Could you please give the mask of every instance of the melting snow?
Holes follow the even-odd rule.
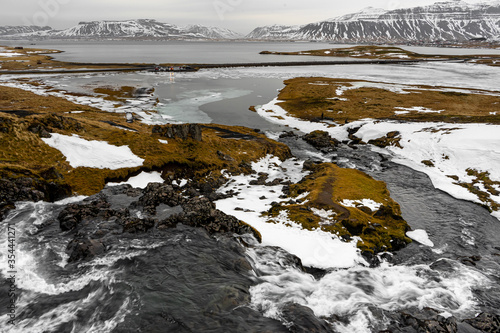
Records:
[[[351,207],[364,206],[369,208],[373,211],[377,211],[380,207],[382,204],[374,201],[370,199],[363,199],[361,200],[343,200],[340,204],[346,207]]]
[[[116,186],[126,184],[128,184],[135,188],[139,188],[143,189],[146,188],[149,183],[163,183],[164,181],[159,172],[142,172],[142,173],[134,177],[129,178],[127,181],[119,183],[107,183],[108,186]]]
[[[257,174],[248,176],[242,175],[231,177],[231,181],[218,191],[223,192],[233,191],[238,193],[235,197],[216,201],[217,208],[251,225],[261,233],[263,245],[278,246],[299,257],[304,265],[321,268],[341,267],[342,268],[351,267],[358,263],[363,261],[356,246],[356,241],[348,243],[342,241],[335,235],[318,229],[314,230],[306,230],[293,222],[283,213],[273,223],[269,221],[268,217],[262,216],[261,213],[270,210],[272,202],[281,202],[285,200],[281,198],[283,185],[270,186],[258,185],[250,185],[250,181],[258,178]],[[269,180],[280,178],[297,182],[307,174],[302,171],[302,163],[295,160],[280,161],[277,157],[270,156],[252,164],[254,171],[269,173]]]
[[[413,240],[423,245],[431,247],[434,247],[434,244],[430,239],[426,231],[421,229],[417,229],[417,230],[407,232],[406,235]]]

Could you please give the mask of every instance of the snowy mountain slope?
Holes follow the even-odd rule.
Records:
[[[497,39],[500,35],[500,2],[471,4],[461,1],[446,1],[427,6],[388,11],[383,9],[367,8],[357,13],[346,15],[321,22],[308,24],[290,29],[293,27],[284,27],[280,30],[276,26],[262,27],[256,29],[249,34],[247,38],[269,39],[318,40],[324,40],[348,42],[395,42],[418,41],[453,40],[462,41],[477,38]]]
[[[43,27],[39,26],[0,26],[0,36],[6,36],[22,34],[26,34],[40,32],[44,32],[52,30],[52,28],[47,26]]]
[[[30,30],[22,31],[22,28],[30,28],[28,27],[19,27],[19,33],[16,29],[11,29],[11,33],[4,34],[14,37],[71,38],[155,38],[178,39],[190,38],[211,39],[232,39],[242,37],[231,30],[220,28],[197,25],[182,27],[171,24],[159,22],[152,19],[139,19],[137,20],[115,21],[101,21],[81,22],[75,26],[68,29],[57,31],[49,28],[29,31]]]

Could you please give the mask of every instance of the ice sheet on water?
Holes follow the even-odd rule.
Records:
[[[286,80],[296,77],[321,77],[353,79],[402,85],[401,87],[412,85],[419,85],[449,87],[445,91],[461,91],[475,89],[499,92],[498,79],[500,75],[500,68],[485,65],[456,63],[424,63],[410,65],[392,65],[388,66],[374,65],[323,66],[260,67],[240,68],[223,68],[203,70],[191,73],[186,73],[186,78],[207,78],[211,79],[224,78],[243,78],[250,77],[273,78]]]
[[[186,92],[180,95],[176,101],[167,101],[163,100],[161,105],[159,105],[156,109],[160,115],[165,117],[170,121],[186,123],[211,123],[212,119],[204,112],[199,109],[202,105],[223,100],[241,97],[252,92],[248,90],[232,89],[221,90],[223,89],[207,89],[203,90],[196,90]]]

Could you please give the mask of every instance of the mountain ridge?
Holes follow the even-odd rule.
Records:
[[[500,1],[472,4],[460,0],[438,1],[431,5],[391,10],[369,7],[353,13],[317,22],[300,25],[281,25],[277,24],[258,27],[245,36],[228,29],[198,25],[179,26],[151,19],[111,20],[81,22],[70,28],[62,30],[55,30],[49,27],[28,26],[12,27],[0,27],[0,37],[11,39],[25,38],[36,39],[104,39],[108,38],[161,39],[196,39],[219,40],[247,39],[252,40],[294,40],[321,41],[345,43],[391,43],[451,41],[462,42],[470,40],[493,40],[500,41]]]
[[[358,12],[323,21],[297,26],[284,26],[277,30],[275,25],[255,28],[247,37],[251,39],[274,40],[307,40],[360,43],[373,42],[399,42],[418,41],[429,42],[439,40],[446,40],[465,41],[477,38],[500,39],[500,1],[486,3],[470,4],[460,0],[437,2],[431,5],[391,10],[380,9],[369,7]]]
[[[164,23],[153,19],[136,19],[132,20],[116,20],[86,21],[80,22],[76,25],[70,28],[62,30],[55,30],[49,27],[31,27],[31,29],[26,29],[26,27],[10,27],[10,29],[2,29],[0,26],[0,36],[5,37],[42,38],[58,38],[62,39],[71,38],[154,38],[177,39],[233,39],[243,37],[239,34],[226,28],[209,27],[200,25],[190,25],[183,27],[168,23]]]

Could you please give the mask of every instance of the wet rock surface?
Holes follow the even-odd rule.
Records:
[[[61,231],[71,233],[74,238],[67,246],[67,250],[70,262],[91,259],[103,253],[119,241],[122,234],[138,234],[173,228],[181,224],[203,229],[210,234],[222,233],[239,234],[252,234],[258,238],[260,237],[256,231],[236,218],[228,215],[216,209],[215,205],[209,198],[198,196],[196,191],[191,191],[195,196],[190,196],[179,192],[171,184],[150,183],[144,190],[133,189],[128,185],[106,188],[98,194],[88,198],[82,202],[66,205],[56,217]]]
[[[335,150],[335,148],[339,145],[339,141],[331,137],[327,132],[323,131],[314,131],[304,136],[301,138],[315,148],[323,152],[327,153]]]
[[[52,181],[50,181],[29,177],[21,177],[17,178],[0,178],[0,220],[7,214],[9,210],[14,208],[14,202],[21,201],[34,201],[34,202],[42,200],[53,202],[68,196],[72,193],[69,186]]]

